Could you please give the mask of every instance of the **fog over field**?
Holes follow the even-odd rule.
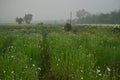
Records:
[[[80,9],[85,9],[85,10],[90,12],[93,13],[106,13],[111,11],[118,10],[120,9],[120,0],[0,0],[0,23],[15,23],[15,18],[18,17],[24,17],[24,15],[29,13],[33,14],[33,18],[32,22],[38,21],[49,20],[65,20],[69,18],[69,15],[72,10],[73,14],[73,17],[75,17],[75,13]]]

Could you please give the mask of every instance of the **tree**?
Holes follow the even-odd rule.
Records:
[[[30,14],[25,14],[24,18],[25,22],[25,23],[30,24],[31,23],[32,17],[34,15]]]
[[[65,32],[66,31],[70,31],[72,29],[72,25],[68,23],[66,23],[64,27]]]
[[[81,22],[83,18],[84,18],[91,15],[91,14],[83,9],[82,10],[78,10],[76,13],[76,17],[78,17],[78,22]]]
[[[116,11],[114,11],[107,13],[91,14],[83,9],[84,10],[80,10],[76,12],[77,19],[77,23],[90,24],[94,24],[92,23],[97,24],[120,24],[120,17],[119,19],[120,14],[120,10]]]
[[[16,17],[16,21],[18,24],[22,24],[22,22],[24,22],[23,18],[20,18]]]

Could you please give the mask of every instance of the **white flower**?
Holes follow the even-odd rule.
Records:
[[[11,56],[11,58],[14,58],[14,56]]]
[[[80,71],[83,72],[83,70]]]
[[[40,67],[36,68],[41,71],[41,68]]]
[[[13,72],[15,71],[11,71],[11,74],[15,73]]]
[[[82,45],[78,46],[81,48],[82,48]]]
[[[73,79],[74,79],[73,75],[72,78]]]
[[[13,46],[10,47],[13,48]]]
[[[6,71],[3,71],[3,73],[6,73]]]
[[[100,76],[103,74],[98,74]]]
[[[107,69],[110,73],[111,69],[108,67],[107,68]]]
[[[35,64],[32,64],[33,67],[35,67]]]
[[[99,71],[101,70],[97,69],[97,73],[101,72]]]
[[[29,59],[32,60],[32,58]]]
[[[24,67],[27,68],[28,68],[28,66]]]
[[[60,61],[60,59],[57,60]]]
[[[83,77],[80,78],[83,80]]]

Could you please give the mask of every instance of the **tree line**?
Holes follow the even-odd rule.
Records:
[[[72,22],[72,23],[85,24],[120,24],[120,17],[119,19],[120,14],[120,10],[116,11],[114,11],[107,13],[93,14],[92,14],[89,12],[83,9],[82,10],[78,10],[76,13],[76,18],[72,20],[68,20],[67,22],[73,21]],[[23,22],[27,24],[30,24],[33,16],[32,14],[24,14],[26,15],[22,18],[23,17],[16,17],[16,21],[18,24],[22,24]]]
[[[82,10],[78,10],[76,13],[76,17],[78,17],[72,21],[75,23],[86,24],[120,24],[120,17],[119,19],[120,14],[120,10],[116,11],[113,11],[109,13],[105,13],[97,14],[92,14],[89,12],[83,9]]]

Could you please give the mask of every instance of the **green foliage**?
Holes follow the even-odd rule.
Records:
[[[39,25],[43,25],[45,23],[41,22],[39,23],[37,24]]]
[[[16,21],[18,24],[22,24],[22,22],[24,22],[23,18],[18,18],[17,16]]]
[[[113,11],[109,13],[93,14],[90,15],[90,13],[84,10],[80,10],[76,12],[76,15],[78,19],[77,18],[77,23],[79,23],[86,24],[84,23],[89,24],[120,24],[120,17],[119,19],[120,14],[120,10],[116,11]],[[86,17],[86,15],[87,15],[87,16]]]
[[[56,27],[52,26],[29,25],[0,25],[0,31],[1,29],[0,36],[0,79],[3,80],[56,80],[119,80],[120,60],[120,35],[117,34],[111,31],[111,28],[98,28],[94,27],[90,28],[86,27],[77,27],[77,34],[69,33],[65,34],[63,30],[62,32],[61,26]]]
[[[26,24],[30,24],[32,19],[32,16],[34,15],[30,14],[25,14],[24,19],[24,20]]]
[[[71,31],[72,27],[72,25],[68,23],[66,23],[64,27],[64,30],[67,31]]]
[[[38,80],[38,73],[37,69],[38,69],[40,65],[39,66],[39,61],[37,64],[37,62],[35,62],[40,60],[39,54],[38,50],[39,51],[38,43],[37,39],[36,38],[38,37],[31,37],[19,35],[20,36],[16,35],[13,35],[15,40],[12,42],[9,43],[12,45],[7,45],[7,48],[3,55],[0,55],[0,79],[5,80],[5,79],[8,80],[13,80],[13,79],[17,80],[21,79],[26,80],[26,79],[31,80]],[[12,36],[11,35],[7,35],[9,36],[6,36],[8,40],[10,40]],[[2,48],[0,49],[1,51],[2,49]],[[34,40],[31,39],[33,38]],[[37,41],[37,44],[34,43],[36,43]],[[3,53],[2,51],[1,53]],[[37,59],[36,57],[37,55]],[[34,41],[36,42],[33,42]]]

